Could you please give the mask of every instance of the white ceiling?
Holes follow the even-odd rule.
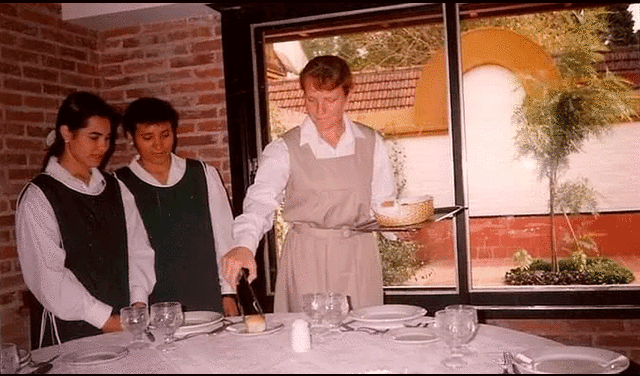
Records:
[[[218,13],[204,3],[61,3],[62,19],[66,21],[98,31],[131,26],[141,24],[200,16]]]

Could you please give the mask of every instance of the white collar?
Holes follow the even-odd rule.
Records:
[[[156,180],[156,178],[143,168],[139,163],[140,155],[136,155],[129,165],[129,167],[135,175],[148,184],[159,187],[164,187],[173,186],[182,179],[186,170],[186,160],[172,153],[171,154],[171,164],[167,184],[162,184]]]
[[[86,184],[81,180],[73,176],[70,172],[60,165],[58,158],[54,156],[51,156],[45,169],[45,173],[64,184],[66,186],[78,192],[91,195],[97,195],[103,192],[106,185],[106,182],[101,172],[96,168],[91,168],[91,175],[89,184]]]

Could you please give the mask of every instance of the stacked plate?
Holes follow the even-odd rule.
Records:
[[[189,311],[184,313],[184,319],[183,324],[179,327],[175,333],[175,337],[182,337],[186,335],[194,333],[207,332],[214,330],[224,318],[223,314],[213,311]]]

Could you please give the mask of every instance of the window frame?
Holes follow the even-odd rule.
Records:
[[[621,318],[636,317],[640,314],[640,305],[628,304],[628,302],[640,302],[640,287],[620,286],[537,286],[498,288],[471,288],[471,267],[468,250],[469,219],[467,210],[462,210],[453,217],[455,238],[457,287],[453,288],[405,287],[388,286],[384,288],[385,304],[412,304],[422,306],[433,312],[449,304],[472,304],[478,306],[483,318],[548,318],[552,317],[609,318]],[[227,94],[229,126],[230,151],[240,150],[245,160],[232,162],[232,176],[241,176],[233,181],[234,207],[239,214],[242,198],[255,172],[257,156],[267,143],[269,138],[266,122],[268,117],[265,70],[259,67],[264,67],[264,34],[276,30],[294,29],[325,23],[335,25],[355,19],[380,20],[380,15],[387,17],[405,17],[416,11],[435,6],[434,3],[408,3],[390,6],[369,6],[359,10],[313,15],[297,18],[286,17],[274,20],[264,20],[257,16],[252,20],[242,20],[250,28],[251,82],[246,79],[242,98],[238,96],[238,88],[233,87]],[[460,42],[460,3],[441,3],[445,32],[445,44],[447,52],[447,75],[449,102],[449,116],[453,153],[455,205],[467,208],[465,185],[464,131]],[[271,230],[260,245],[256,256],[261,267],[259,275],[266,300],[272,301],[275,282],[275,251],[275,232]],[[225,56],[225,77],[229,91],[229,74],[248,74],[246,67],[230,72],[228,68],[227,48],[238,49],[238,43],[234,36],[224,38],[229,26],[225,30],[225,21],[230,19],[227,25],[234,21],[234,17],[226,19],[223,11],[223,52]],[[242,109],[249,114],[244,125],[236,128],[232,115]],[[525,12],[523,4],[514,4],[511,8],[497,12]],[[575,4],[571,7],[597,6],[606,4]],[[541,4],[530,4],[529,8],[544,10]],[[475,12],[492,11],[480,6],[475,6]],[[314,29],[318,35],[329,30],[318,27]],[[255,128],[253,134],[249,134],[252,127],[251,122]],[[245,49],[244,56],[249,56]]]

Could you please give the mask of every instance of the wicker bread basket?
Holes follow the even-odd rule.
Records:
[[[432,219],[434,214],[433,197],[426,195],[420,196],[412,196],[395,199],[385,200],[374,208],[374,214],[377,221],[381,226],[401,226],[410,225],[427,221]]]

